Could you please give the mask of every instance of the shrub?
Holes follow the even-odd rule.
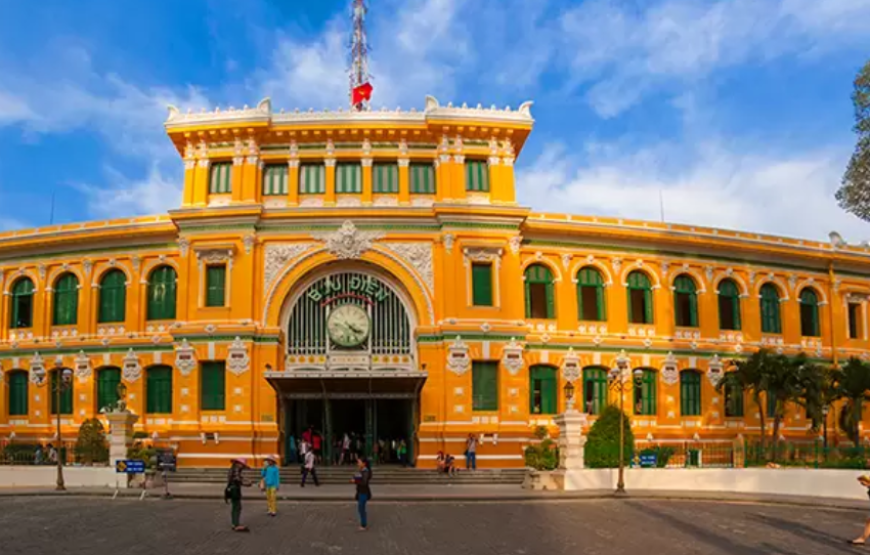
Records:
[[[102,424],[99,420],[92,418],[83,422],[79,429],[77,441],[75,447],[75,452],[77,460],[84,464],[104,463],[108,462],[109,451],[107,443],[105,430]]]
[[[585,448],[585,465],[590,468],[614,468],[618,466],[619,452],[620,418],[624,421],[624,460],[627,466],[633,458],[634,446],[634,438],[628,417],[615,406],[607,406],[590,429]]]

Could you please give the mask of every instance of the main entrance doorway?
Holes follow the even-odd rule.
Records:
[[[415,421],[416,403],[414,398],[351,397],[347,398],[300,398],[291,394],[281,400],[283,448],[282,458],[285,465],[299,463],[298,444],[306,430],[311,429],[318,435],[322,454],[321,464],[332,465],[339,463],[345,434],[350,442],[351,452],[365,456],[374,463],[395,464],[414,461],[416,420]],[[402,441],[406,448],[406,460],[401,461],[399,454]]]

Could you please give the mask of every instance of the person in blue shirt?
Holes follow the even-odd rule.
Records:
[[[268,457],[262,470],[261,489],[265,491],[267,500],[268,514],[273,517],[277,515],[277,493],[280,486],[280,474],[277,462],[273,457]]]

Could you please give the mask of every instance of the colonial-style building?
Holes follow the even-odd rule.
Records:
[[[224,465],[230,456],[287,455],[289,438],[311,424],[329,435],[352,431],[364,434],[369,445],[378,438],[410,438],[412,454],[421,466],[433,465],[438,449],[460,454],[469,432],[485,436],[478,455],[481,466],[518,466],[535,426],[552,426],[552,415],[565,409],[565,382],[574,383],[578,405],[593,416],[616,395],[608,386],[607,373],[623,350],[630,368],[643,369],[642,385],[624,394],[636,436],[664,442],[692,438],[726,440],[758,433],[758,410],[737,391],[719,395],[714,387],[730,360],[763,347],[831,362],[868,354],[867,298],[870,293],[870,248],[692,226],[536,212],[515,202],[514,163],[534,125],[528,102],[515,109],[444,106],[429,96],[422,111],[274,112],[268,99],[253,108],[185,114],[172,107],[164,127],[186,166],[181,207],[165,215],[63,225],[0,233],[0,439],[51,441],[58,409],[66,436],[117,399],[119,382],[126,384],[128,406],[141,417],[136,428],[177,446],[181,466]],[[802,411],[791,411],[783,433],[793,439],[814,439]],[[74,369],[73,384],[56,404],[49,391],[60,368]]]

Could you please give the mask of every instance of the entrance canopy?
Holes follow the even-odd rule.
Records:
[[[368,372],[352,371],[337,372],[331,371],[310,370],[289,372],[268,372],[265,376],[280,397],[291,399],[374,399],[401,398],[416,399],[428,375],[426,371],[372,371]]]

